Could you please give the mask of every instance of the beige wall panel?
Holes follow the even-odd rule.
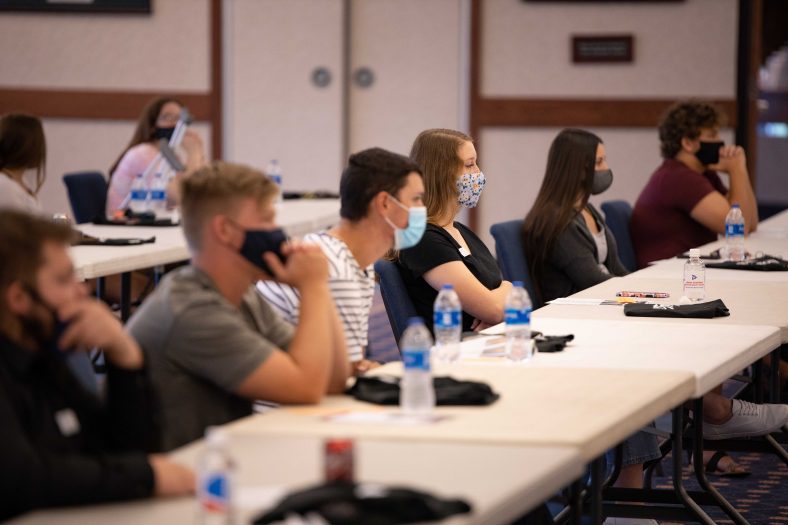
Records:
[[[209,88],[209,63],[210,31],[209,0],[162,0],[153,2],[153,15],[100,15],[3,13],[0,18],[0,87],[33,87],[47,89],[69,89],[169,91],[187,91],[206,92]]]
[[[702,94],[708,97],[734,97],[735,89],[738,0],[688,0],[677,3],[651,3],[597,2],[584,5],[569,3],[528,3],[521,0],[483,0],[482,94],[489,97],[591,98],[595,97],[668,98]],[[575,65],[571,63],[570,34],[634,34],[634,64],[593,64]]]

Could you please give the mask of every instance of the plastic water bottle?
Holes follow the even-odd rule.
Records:
[[[162,173],[158,172],[155,176],[154,180],[151,186],[150,197],[150,209],[157,217],[161,217],[165,215],[167,206],[167,182]]]
[[[401,341],[404,371],[401,383],[400,402],[401,409],[405,414],[416,415],[429,414],[435,405],[435,394],[432,379],[430,359],[430,350],[432,346],[432,338],[429,331],[420,317],[409,318],[408,326],[403,335]]]
[[[462,310],[459,298],[451,284],[444,284],[434,303],[434,316],[435,356],[438,361],[445,362],[454,362],[459,358],[462,327]]]
[[[132,183],[130,192],[129,209],[135,213],[143,213],[149,211],[149,191],[142,174],[138,174]]]
[[[272,159],[267,166],[265,172],[268,177],[274,182],[276,183],[279,189],[279,193],[278,200],[282,201],[282,190],[283,192],[282,183],[283,185],[282,172],[281,167],[277,159]]]
[[[532,358],[534,353],[534,345],[531,339],[530,320],[532,305],[530,298],[521,281],[513,281],[512,288],[506,300],[504,309],[505,317],[506,351],[508,358],[514,361],[526,361]]]
[[[233,486],[235,465],[227,450],[227,435],[218,427],[209,427],[206,431],[205,450],[199,461],[197,495],[199,508],[198,513],[199,518],[198,522],[202,525],[226,525],[234,522],[233,493]]]
[[[690,249],[689,254],[690,257],[684,265],[684,272],[683,293],[690,301],[699,302],[705,298],[705,266],[700,257],[700,249]]]
[[[743,261],[745,258],[744,239],[745,231],[745,221],[741,210],[738,204],[734,203],[727,215],[725,221],[725,237],[727,256],[728,260],[735,261]]]

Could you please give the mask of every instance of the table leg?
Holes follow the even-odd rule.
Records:
[[[761,359],[758,359],[753,365],[753,401],[757,404],[762,404],[764,401],[763,397],[764,377],[763,363]]]
[[[570,488],[570,499],[569,503],[570,509],[570,518],[569,523],[573,525],[580,525],[582,518],[583,502],[582,498],[584,485],[581,479],[579,479],[572,484]]]
[[[709,525],[713,525],[714,522],[705,512],[689,495],[683,485],[682,475],[683,473],[683,436],[684,432],[683,425],[683,407],[680,406],[672,410],[673,441],[672,452],[673,480],[674,492],[676,496],[688,512],[693,516],[696,521]]]
[[[602,489],[604,482],[604,463],[603,456],[592,461],[591,466],[590,504],[590,516],[592,525],[601,525],[603,519],[602,508]]]
[[[780,373],[781,353],[781,346],[771,352],[770,383],[770,403],[780,403],[781,391]]]
[[[703,490],[704,490],[716,501],[718,506],[737,524],[744,525],[749,523],[741,515],[716,489],[709,481],[706,475],[705,466],[703,456],[703,401],[701,397],[693,401],[694,422],[693,461],[695,476]]]
[[[120,304],[121,320],[124,324],[129,319],[131,306],[131,272],[126,272],[121,274],[121,283]]]

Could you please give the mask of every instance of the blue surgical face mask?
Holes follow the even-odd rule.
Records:
[[[483,189],[486,183],[485,175],[480,171],[477,173],[466,173],[460,176],[457,180],[457,189],[459,193],[458,201],[461,206],[468,208],[474,208],[477,204]]]
[[[426,207],[422,206],[409,208],[390,195],[388,196],[399,206],[407,210],[409,215],[408,224],[404,229],[399,228],[395,225],[386,217],[383,218],[395,229],[395,240],[394,249],[397,250],[407,249],[416,245],[420,242],[426,228],[427,220],[427,216]]]

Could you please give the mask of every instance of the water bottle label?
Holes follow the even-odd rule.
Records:
[[[435,327],[442,328],[448,328],[460,326],[461,322],[461,311],[448,311],[446,312],[434,312],[434,323]]]
[[[162,189],[157,189],[159,190],[152,190],[151,193],[151,199],[154,200],[165,200],[166,198],[166,191]]]
[[[229,495],[229,490],[227,477],[222,474],[214,474],[205,478],[202,485],[201,506],[204,511],[215,513],[222,513],[228,511]]]
[[[430,353],[426,350],[405,350],[403,353],[403,363],[405,368],[411,370],[415,369],[417,370],[430,371]]]
[[[270,179],[279,186],[283,185],[282,184],[282,177],[283,176],[274,174],[269,176]]]
[[[507,325],[516,324],[530,324],[531,308],[522,309],[508,308],[505,311],[505,322]]]
[[[726,230],[725,235],[728,236],[744,236],[745,231],[744,230],[744,224],[738,223],[727,223],[725,226]]]
[[[135,189],[131,191],[131,198],[134,200],[145,200],[147,196],[147,191],[143,189]]]

